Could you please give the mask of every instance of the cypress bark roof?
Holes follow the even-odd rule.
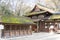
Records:
[[[34,12],[28,13],[24,16],[28,16],[35,15],[45,13],[47,11],[43,11],[39,12]]]
[[[24,24],[34,24],[32,20],[26,17],[21,17],[23,16],[18,17],[12,16],[2,16],[0,22],[5,23],[13,23]]]
[[[51,19],[60,19],[60,15],[52,15],[48,18]]]

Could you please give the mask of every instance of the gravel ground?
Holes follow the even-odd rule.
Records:
[[[31,35],[23,36],[12,38],[4,39],[0,39],[3,40],[59,40],[60,38],[60,34],[53,34],[42,32],[38,33],[34,33]]]

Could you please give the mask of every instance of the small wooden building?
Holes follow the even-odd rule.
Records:
[[[45,19],[46,19],[51,15],[53,15],[49,12],[39,8],[40,7],[36,5],[33,10],[29,13],[24,16],[30,17],[30,18],[35,22],[37,26],[33,26],[32,30],[33,28],[34,30],[33,31],[35,30],[37,32],[48,32],[48,28],[45,28]],[[34,29],[34,28],[35,28],[36,29]]]
[[[48,29],[52,24],[54,28],[54,30],[52,31],[57,32],[59,29],[60,31],[60,15],[58,14],[54,14],[56,15],[51,15],[49,18],[45,20],[45,25]]]
[[[30,19],[26,17],[21,17],[9,16],[3,16],[2,15],[0,24],[4,25],[4,29],[2,31],[2,37],[6,37],[4,38],[9,37],[14,37],[18,36],[31,35],[32,34],[32,30],[31,29],[32,25],[34,25],[33,21]]]
[[[33,27],[34,31],[36,29],[37,32],[49,32],[49,27],[52,25],[54,26],[54,32],[56,27],[57,28],[56,26],[59,25],[59,22],[60,20],[59,20],[60,18],[57,16],[56,12],[52,10],[42,6],[40,5],[36,5],[31,12],[29,13],[24,16],[30,17],[36,23],[37,26],[35,26]],[[53,15],[56,14],[56,16]],[[56,24],[58,24],[56,25]],[[56,16],[57,16],[57,17]],[[57,18],[57,19],[56,19]],[[34,28],[35,28],[35,29]],[[59,29],[59,28],[58,29]]]

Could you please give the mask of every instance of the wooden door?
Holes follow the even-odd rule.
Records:
[[[45,22],[44,21],[40,21],[40,25],[39,30],[42,32],[46,31],[45,30]]]

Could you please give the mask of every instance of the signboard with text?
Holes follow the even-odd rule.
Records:
[[[0,29],[4,29],[4,25],[0,24]]]

